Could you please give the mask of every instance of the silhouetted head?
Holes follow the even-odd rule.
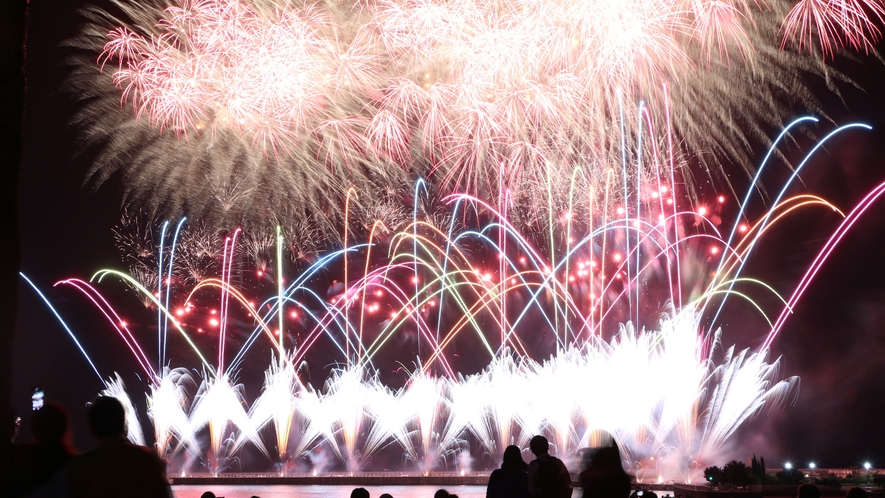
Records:
[[[820,493],[818,487],[813,484],[806,483],[799,486],[797,494],[798,498],[820,498]]]
[[[68,428],[68,416],[64,409],[57,405],[50,403],[46,403],[41,409],[33,411],[31,422],[34,440],[40,443],[57,444],[63,440]]]
[[[593,466],[598,467],[615,467],[622,468],[621,457],[617,446],[601,447],[593,454],[592,459]]]
[[[865,490],[859,487],[852,487],[846,492],[845,498],[867,498],[868,494]]]
[[[126,431],[125,415],[125,411],[120,401],[115,398],[106,396],[99,396],[91,405],[88,412],[89,427],[93,434],[99,438],[110,437],[119,437],[124,435]]]
[[[519,447],[511,445],[505,449],[501,468],[505,470],[523,470],[526,468],[526,464],[523,459]]]
[[[370,493],[364,488],[360,487],[352,490],[351,494],[351,498],[370,498]]]
[[[440,489],[435,492],[434,497],[435,498],[449,498],[450,496],[449,492],[445,489]]]
[[[545,437],[540,435],[536,435],[531,439],[530,444],[530,449],[533,454],[537,456],[548,453],[549,449],[549,445],[548,441]]]
[[[380,498],[394,498],[388,493],[383,493],[383,494],[378,497]]]
[[[201,498],[216,498],[216,496],[213,492],[209,491],[205,491],[201,496]]]

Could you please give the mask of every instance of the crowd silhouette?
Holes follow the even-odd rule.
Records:
[[[13,446],[12,465],[12,496],[26,496],[32,494],[36,489],[46,486],[56,472],[60,469],[75,455],[70,442],[68,414],[58,405],[47,403],[40,409],[32,412],[31,422],[33,442]]]
[[[129,443],[126,439],[126,426],[125,411],[121,403],[114,397],[98,397],[88,406],[87,417],[90,431],[97,441],[97,446],[90,451],[75,456],[69,444],[68,418],[63,409],[52,404],[47,404],[32,413],[32,422],[34,442],[13,446],[13,475],[12,496],[83,498],[165,498],[173,496],[165,471],[165,463],[147,448]]]
[[[16,497],[111,498],[115,497],[166,498],[174,496],[165,471],[165,463],[147,448],[129,443],[126,439],[126,421],[124,407],[116,398],[100,396],[88,405],[87,416],[90,430],[98,444],[93,450],[77,455],[71,444],[68,415],[62,407],[49,402],[31,414],[32,442],[12,445],[11,481],[2,495]],[[534,458],[526,464],[521,448],[514,445],[506,446],[500,467],[489,475],[485,498],[571,498],[573,494],[572,476],[562,460],[550,454],[550,444],[545,437],[538,435],[530,440],[529,449]],[[609,444],[598,448],[587,448],[581,452],[581,471],[578,475],[583,498],[627,498],[631,496],[631,476],[624,471],[618,446],[608,437]],[[814,484],[806,483],[797,488],[797,498],[821,498],[820,490]],[[847,491],[844,498],[867,498],[867,492],[858,486]],[[370,498],[370,492],[361,486],[352,490],[350,498]],[[434,498],[459,498],[445,489],[434,492]],[[206,491],[200,498],[219,498],[211,491]],[[378,498],[394,498],[388,493],[383,493]]]
[[[488,498],[526,498],[528,495],[528,482],[527,465],[523,459],[520,450],[517,446],[511,445],[505,449],[502,463],[500,468],[493,471],[489,478],[486,496]]]

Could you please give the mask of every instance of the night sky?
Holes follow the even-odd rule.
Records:
[[[802,378],[796,404],[762,413],[729,441],[728,453],[740,459],[763,455],[771,468],[789,460],[803,466],[812,459],[820,467],[858,466],[867,461],[880,468],[885,467],[885,427],[882,416],[885,395],[885,260],[882,256],[885,205],[884,200],[867,214],[835,251],[773,345],[772,356],[782,356],[782,375]],[[21,181],[22,270],[44,290],[70,323],[104,375],[119,370],[129,385],[146,390],[133,373],[135,367],[95,313],[82,309],[89,305],[72,291],[52,290],[52,283],[72,275],[87,279],[95,270],[107,267],[124,268],[110,229],[120,219],[120,179],[113,177],[95,191],[84,182],[91,151],[81,151],[68,123],[77,106],[71,95],[62,91],[67,70],[62,63],[67,51],[58,45],[76,32],[75,2],[31,1],[29,13],[27,56],[28,89],[25,134],[25,155]],[[824,113],[838,125],[857,120],[873,125],[873,131],[851,131],[835,139],[807,166],[793,193],[808,191],[819,194],[846,211],[885,177],[885,100],[877,95],[885,83],[885,64],[870,56],[857,56],[855,61],[842,61],[839,65],[859,86],[840,85],[841,99],[827,92],[820,92]],[[73,415],[77,448],[90,448],[81,407],[103,387],[63,329],[30,288],[21,285],[12,401],[20,414],[28,413],[31,386],[42,385],[49,399],[66,406]],[[758,250],[748,271],[788,294],[838,222],[837,216],[817,210],[798,218]],[[768,330],[764,322],[745,308],[729,306],[722,318],[724,343],[758,348]],[[780,165],[762,180],[773,190],[787,175]],[[747,178],[737,164],[729,175],[738,192],[742,192]],[[787,150],[788,155],[810,150],[812,141],[801,139]],[[823,118],[815,133],[822,136],[834,127]],[[799,106],[795,116],[807,113]]]

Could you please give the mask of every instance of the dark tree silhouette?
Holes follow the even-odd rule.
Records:
[[[767,476],[765,468],[764,457],[760,457],[758,461],[754,453],[751,462],[751,475],[760,483],[764,485],[767,479]]]
[[[738,486],[743,486],[750,483],[751,473],[751,469],[743,462],[732,460],[723,467],[724,479],[725,482]]]
[[[717,485],[723,483],[724,474],[722,469],[716,466],[712,466],[704,469],[704,476],[706,481],[712,484]]]
[[[777,477],[781,483],[785,484],[794,485],[799,483],[804,480],[804,476],[798,469],[794,468],[784,469],[777,473]]]
[[[821,487],[835,489],[839,489],[843,486],[840,478],[834,474],[831,473],[819,479],[815,480],[815,484]]]

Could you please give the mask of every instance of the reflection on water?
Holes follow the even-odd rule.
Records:
[[[249,498],[254,495],[263,498],[348,498],[354,486],[329,485],[178,485],[173,487],[177,498],[199,498],[204,491],[213,491],[218,497],[231,498]],[[389,493],[395,498],[432,498],[439,486],[391,486],[363,486],[369,491],[372,498],[377,498],[383,493]],[[457,494],[459,498],[485,498],[486,487],[473,485],[445,486],[449,492]]]

